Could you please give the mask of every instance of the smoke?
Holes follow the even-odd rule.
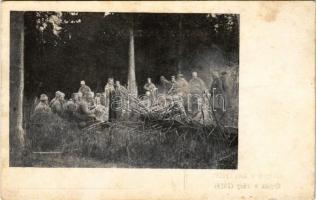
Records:
[[[185,64],[183,73],[189,82],[190,78],[191,80],[193,70],[197,72],[199,77],[203,80],[208,88],[209,90],[215,76],[220,77],[223,83],[224,91],[225,102],[229,111],[228,112],[228,116],[232,118],[237,118],[238,108],[238,88],[239,67],[238,58],[236,54],[230,54],[224,51],[220,47],[213,45],[208,48],[203,47],[197,50],[193,57],[188,59],[184,60],[184,64]]]

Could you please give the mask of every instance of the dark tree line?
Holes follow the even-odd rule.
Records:
[[[106,81],[110,77],[120,80],[123,84],[127,84],[129,35],[128,28],[133,25],[135,45],[135,60],[137,85],[143,85],[148,77],[152,77],[154,81],[158,81],[160,74],[169,77],[176,74],[179,70],[179,61],[181,65],[181,72],[188,76],[189,72],[199,67],[194,62],[194,58],[202,52],[215,46],[220,50],[227,61],[238,63],[239,43],[239,27],[237,15],[184,14],[140,14],[118,13],[86,13],[26,12],[24,16],[25,30],[25,94],[27,98],[31,98],[42,93],[48,93],[51,97],[57,89],[70,94],[78,89],[80,80],[85,80],[92,89],[98,92],[102,91]],[[137,88],[142,92],[142,87]]]

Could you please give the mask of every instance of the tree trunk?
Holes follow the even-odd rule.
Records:
[[[135,67],[135,60],[134,43],[134,39],[133,26],[131,25],[129,29],[129,61],[128,78],[128,89],[133,96],[137,96],[137,86],[136,82]]]
[[[25,144],[24,141],[23,116],[23,106],[24,84],[24,12],[11,12],[10,48],[10,165],[20,163]]]
[[[178,26],[179,26],[178,47],[178,66],[177,64],[178,73],[181,73],[182,71],[182,61],[183,45],[183,41],[182,26],[182,22],[183,18],[181,14],[179,20],[179,22]]]

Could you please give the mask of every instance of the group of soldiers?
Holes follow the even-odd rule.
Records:
[[[226,89],[225,78],[226,72],[220,72],[214,71],[210,74],[208,87],[203,80],[199,77],[197,72],[192,72],[192,77],[188,82],[184,77],[180,72],[177,76],[172,76],[170,81],[165,77],[161,75],[160,80],[159,88],[155,86],[155,84],[151,82],[151,78],[148,78],[147,82],[144,87],[146,91],[146,97],[152,101],[157,102],[162,99],[164,100],[169,97],[178,104],[178,106],[181,110],[183,115],[189,115],[197,121],[205,123],[211,123],[214,118],[214,113],[211,109],[219,115],[223,114],[225,112],[227,101],[227,94]],[[152,106],[156,103],[151,103],[150,106]]]
[[[71,98],[68,100],[65,99],[65,95],[62,91],[57,91],[54,98],[49,102],[48,96],[45,93],[40,95],[40,101],[35,108],[34,113],[54,113],[64,118],[78,122],[80,125],[85,126],[90,122],[101,121],[110,121],[122,117],[126,109],[114,109],[115,98],[124,96],[121,94],[128,92],[126,88],[112,78],[109,78],[105,86],[103,93],[98,93],[94,94],[84,81],[79,82],[81,85],[78,92],[72,94]],[[217,96],[225,93],[225,88],[221,77],[225,75],[225,72],[220,75],[215,73],[212,74],[210,86],[208,88],[204,81],[198,76],[197,72],[192,72],[192,78],[188,82],[180,72],[177,76],[172,76],[170,81],[162,75],[160,78],[159,88],[153,83],[151,78],[147,78],[147,82],[144,86],[145,94],[143,101],[150,102],[146,104],[149,109],[156,103],[160,96],[169,96],[180,99],[181,106],[185,115],[188,113],[199,121],[203,118],[203,122],[207,119],[210,120],[209,112],[205,109],[209,109],[204,106],[209,96]],[[222,98],[219,106],[223,108],[224,103],[224,98]]]

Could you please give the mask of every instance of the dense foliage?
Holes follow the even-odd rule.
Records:
[[[32,97],[41,93],[48,93],[51,97],[57,89],[68,94],[78,89],[80,80],[86,80],[87,84],[95,91],[102,91],[108,77],[113,77],[125,84],[127,83],[128,57],[128,27],[133,26],[135,37],[136,76],[138,85],[143,85],[147,77],[152,77],[154,82],[158,81],[160,74],[169,77],[177,73],[181,62],[181,70],[188,79],[192,70],[201,71],[201,77],[207,79],[207,74],[203,75],[203,68],[208,68],[214,65],[222,66],[238,64],[239,28],[238,15],[183,14],[138,14],[116,13],[74,13],[64,12],[60,13],[52,12],[25,12],[25,79],[26,83],[25,93],[26,97]]]

